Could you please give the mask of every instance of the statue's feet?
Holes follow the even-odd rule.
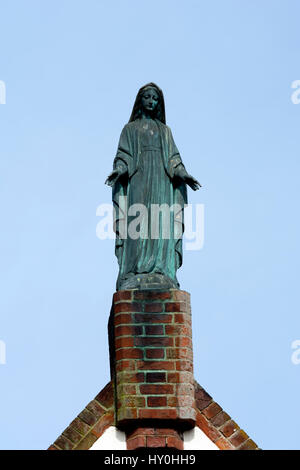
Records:
[[[117,288],[119,290],[130,290],[134,289],[145,290],[152,289],[150,290],[167,289],[179,289],[179,282],[175,281],[164,275],[157,273],[145,273],[141,274],[132,274],[128,276],[124,279],[119,280]]]

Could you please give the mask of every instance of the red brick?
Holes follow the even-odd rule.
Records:
[[[192,396],[185,395],[181,395],[176,397],[176,406],[181,407],[192,407],[194,404],[194,397]]]
[[[90,426],[88,425],[77,417],[77,418],[74,419],[69,426],[69,428],[71,427],[81,434],[82,436],[86,435],[89,431],[90,430]]]
[[[104,388],[95,398],[100,404],[102,406],[107,409],[113,406],[114,400],[114,395],[113,386],[112,382],[109,382]]]
[[[185,312],[186,310],[186,303],[184,302],[171,302],[165,304],[165,311],[168,312]]]
[[[177,398],[174,396],[168,396],[167,399],[167,406],[170,407],[177,407]]]
[[[167,377],[167,382],[170,383],[179,383],[180,381],[180,373],[178,372],[168,372]]]
[[[193,362],[188,360],[179,360],[181,361],[176,361],[176,370],[182,371],[193,372]]]
[[[128,324],[133,323],[133,319],[131,314],[127,313],[122,313],[115,316],[114,321],[115,326],[123,324]]]
[[[188,383],[192,385],[194,385],[194,378],[192,373],[190,372],[184,372],[180,371],[182,372],[169,372],[167,378],[167,382],[172,383]]]
[[[99,405],[99,403],[95,400],[93,400],[85,407],[98,418],[100,418],[106,411],[103,407]]]
[[[177,431],[177,430],[170,428],[155,428],[155,433],[153,433],[157,436],[163,436],[167,437],[167,436],[179,438],[179,434]]]
[[[150,407],[160,407],[167,406],[167,397],[165,396],[152,396],[147,398],[147,406]]]
[[[240,428],[239,427],[233,420],[229,420],[231,421],[227,421],[220,429],[220,430],[223,434],[225,437],[229,437]]]
[[[166,358],[169,359],[187,359],[192,361],[193,359],[193,353],[191,349],[183,348],[172,348],[166,350]]]
[[[179,438],[171,437],[167,437],[167,447],[170,448],[174,448],[179,450],[183,450],[184,449],[184,445],[183,441]]]
[[[63,450],[72,450],[74,446],[74,442],[73,444],[70,440],[65,437],[61,435],[54,443],[54,445],[58,447]]]
[[[221,433],[217,430],[214,427],[199,411],[197,411],[196,416],[196,422],[198,427],[214,442],[222,437]]]
[[[116,339],[115,340],[115,348],[116,350],[120,348],[130,347],[134,347],[134,338],[132,337],[121,337]]]
[[[123,359],[139,359],[143,358],[143,351],[139,349],[133,348],[126,348],[128,349],[123,348],[116,351],[115,356],[117,361]]]
[[[134,319],[135,323],[146,323],[150,324],[161,323],[172,323],[173,319],[173,315],[164,313],[158,314],[151,314],[147,313],[149,314],[136,314],[134,315]]]
[[[185,347],[192,348],[192,339],[189,337],[184,336],[180,336],[175,338],[175,347]]]
[[[254,450],[258,448],[258,447],[254,441],[250,439],[249,439],[243,443],[238,449],[239,450]]]
[[[234,448],[225,438],[221,437],[221,438],[215,441],[215,443],[220,450],[234,450]]]
[[[173,338],[171,337],[157,336],[151,336],[149,337],[136,337],[134,338],[135,346],[139,346],[143,347],[146,346],[155,346],[162,347],[173,346]]]
[[[147,385],[140,385],[140,392],[144,395],[150,395],[159,394],[157,395],[164,394],[172,394],[174,393],[174,389],[173,385],[151,385],[145,384]]]
[[[174,370],[175,366],[175,365],[174,361],[152,361],[148,360],[150,361],[138,361],[136,365],[138,370],[163,370],[161,371],[168,370]]]
[[[219,427],[226,423],[229,419],[230,421],[230,416],[226,413],[223,411],[219,412],[214,418],[211,419],[212,424],[217,427]]]
[[[120,401],[119,405],[120,409],[121,407],[132,408],[136,408],[145,407],[145,398],[142,396],[123,396],[121,401]]]
[[[151,359],[162,359],[165,357],[165,353],[164,349],[151,348],[146,350],[146,358]]]
[[[89,411],[86,409],[84,409],[78,416],[80,419],[90,426],[92,426],[96,423],[97,419],[97,417]]]
[[[185,301],[189,302],[190,301],[190,297],[189,293],[188,293],[184,291],[179,290],[175,290],[171,293],[173,293],[173,300],[178,301]]]
[[[164,300],[171,299],[172,295],[173,294],[169,291],[162,291],[149,290],[145,291],[134,291],[134,298],[137,300]]]
[[[117,326],[115,329],[115,336],[116,338],[120,336],[135,336],[142,335],[143,333],[143,327],[141,326],[131,326],[124,325],[120,326]]]
[[[186,406],[184,407],[182,406],[177,408],[178,417],[179,419],[187,421],[187,420],[196,422],[196,410],[190,406]]]
[[[181,438],[179,434],[175,429],[169,428],[160,428],[140,427],[135,429],[128,432],[127,431],[126,437],[127,439],[131,439],[138,436],[155,436],[159,437],[163,436],[164,437],[168,436],[172,437]]]
[[[163,304],[161,303],[156,302],[154,303],[145,304],[144,309],[145,312],[155,313],[159,313],[163,311]]]
[[[113,298],[113,302],[116,303],[123,300],[131,300],[132,298],[132,291],[130,290],[128,291],[119,291],[115,293]]]
[[[138,436],[131,439],[127,440],[127,450],[134,450],[141,447],[143,448],[146,447],[146,437],[144,436]]]
[[[103,415],[93,428],[92,431],[92,432],[95,436],[99,437],[103,434],[106,429],[114,424],[114,411],[110,411]]]
[[[184,395],[193,398],[193,404],[195,400],[195,395],[194,386],[191,384],[176,384],[175,387],[175,395],[178,396]]]
[[[156,429],[152,428],[144,427],[140,427],[138,428],[137,428],[128,432],[127,431],[126,438],[129,439],[139,436],[154,435],[156,434]]]
[[[82,438],[82,435],[73,428],[69,426],[68,429],[67,427],[63,433],[64,436],[68,439],[75,444],[79,442]]]
[[[194,386],[191,384],[177,384],[175,385],[176,395],[184,395],[193,396],[194,399]]]
[[[58,448],[53,445],[51,445],[47,450],[49,451],[56,450],[56,451],[59,450]]]
[[[119,360],[116,364],[116,372],[119,372],[124,370],[129,371],[129,370],[131,371],[135,370],[136,366],[135,361],[133,360]]]
[[[129,383],[143,383],[145,380],[145,376],[144,372],[134,372],[136,373],[131,372],[127,372],[127,370],[124,370],[124,371],[117,374],[117,382],[118,384]]]
[[[122,384],[118,386],[117,391],[118,396],[127,395],[136,395],[136,385],[135,385]]]
[[[125,302],[116,304],[115,303],[114,310],[115,315],[122,312],[122,313],[129,312],[133,313],[134,312],[141,312],[143,311],[143,307],[141,303],[131,302]]]
[[[182,325],[181,324],[171,325],[167,324],[169,325],[165,325],[165,329],[166,335],[181,336],[186,336],[191,338],[192,336],[192,331],[190,326]]]
[[[213,402],[208,406],[208,407],[203,410],[203,413],[209,420],[218,414],[222,409],[217,403]]]
[[[175,313],[174,316],[174,323],[177,324],[185,324],[187,323],[187,319],[186,315],[185,315],[181,313]]]
[[[177,410],[173,408],[168,408],[166,409],[139,409],[138,412],[138,418],[141,419],[176,419],[177,417]]]
[[[133,420],[137,419],[138,415],[137,413],[138,409],[139,408],[120,408],[122,409],[118,409],[117,414],[118,419],[120,422],[125,420],[125,421],[129,420]]]
[[[164,335],[164,325],[150,325],[145,327],[145,331],[146,335]]]
[[[212,401],[212,397],[201,387],[197,384],[196,387],[195,391],[196,405],[199,410],[202,410],[208,406]]]
[[[162,447],[166,447],[166,437],[147,436],[147,447],[152,448]]]
[[[229,440],[234,447],[238,447],[239,446],[248,439],[249,436],[242,430],[239,430],[229,438]]]
[[[148,383],[165,382],[166,382],[166,373],[164,372],[151,372],[146,374],[146,382]]]

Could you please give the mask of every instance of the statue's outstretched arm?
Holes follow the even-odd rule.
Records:
[[[186,169],[182,163],[180,163],[174,170],[174,177],[180,178],[181,179],[187,184],[195,191],[199,189],[203,186],[194,178],[194,177],[187,173]]]
[[[108,186],[114,186],[115,184],[121,176],[125,176],[127,173],[128,172],[126,164],[125,166],[118,165],[110,174],[107,178],[105,182]]]
[[[169,140],[169,151],[171,156],[169,160],[169,163],[173,169],[173,177],[178,178],[182,180],[187,184],[195,191],[199,189],[201,185],[194,177],[187,173],[184,165],[181,160],[180,154],[174,141],[171,129],[168,126]]]

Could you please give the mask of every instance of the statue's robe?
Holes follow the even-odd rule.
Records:
[[[143,278],[155,279],[162,287],[179,288],[176,272],[182,263],[182,237],[184,224],[183,217],[184,206],[187,202],[186,184],[176,176],[176,168],[183,164],[169,127],[158,120],[144,119],[129,122],[123,129],[120,138],[117,152],[114,162],[114,169],[120,167],[127,170],[127,176],[119,178],[113,189],[114,217],[114,224],[116,235],[116,242],[115,251],[119,265],[119,274],[116,289],[141,288],[147,284],[138,282]],[[151,214],[151,208],[153,204],[166,204],[175,208],[170,211],[170,237],[166,240],[162,234],[162,220],[160,219],[159,235],[156,239],[151,237],[151,225],[155,222]],[[140,225],[140,235],[136,240],[130,236],[129,223],[140,214],[128,216],[128,209],[134,204],[143,204],[148,210],[148,218],[144,217]],[[150,281],[149,288],[153,287]]]

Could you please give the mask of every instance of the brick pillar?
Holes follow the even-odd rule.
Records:
[[[134,442],[144,443],[148,447],[147,442],[155,442],[169,446],[172,442],[175,448],[181,448],[182,442],[180,432],[195,425],[196,416],[194,398],[194,387],[190,297],[188,293],[180,290],[171,289],[166,291],[140,290],[120,291],[114,294],[109,327],[112,378],[115,384],[116,425],[126,431],[132,448]],[[151,430],[146,434],[141,434],[140,428]],[[180,431],[175,436],[174,430]]]

